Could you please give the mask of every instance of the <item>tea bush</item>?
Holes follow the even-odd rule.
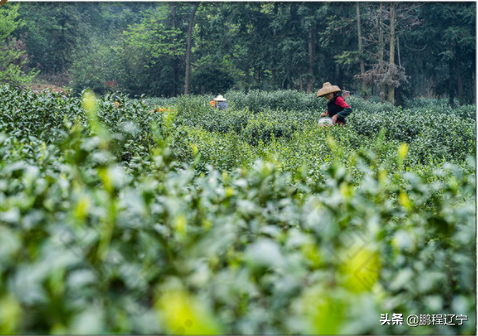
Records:
[[[456,98],[454,101],[455,108],[450,107],[448,99],[442,99],[420,98],[415,98],[413,99],[406,100],[404,106],[410,109],[419,108],[427,108],[431,112],[436,114],[440,114],[442,113],[455,115],[466,118],[471,118],[476,120],[476,110],[475,105],[469,105],[465,104],[461,106]]]
[[[469,118],[464,118],[446,114],[434,113],[427,109],[416,109],[412,111],[398,109],[392,112],[381,113],[376,113],[372,116],[368,116],[360,113],[355,113],[349,118],[351,126],[357,133],[372,136],[377,133],[383,128],[387,129],[386,135],[387,139],[397,140],[401,142],[407,142],[416,149],[417,159],[423,163],[431,156],[436,156],[441,159],[448,160],[462,160],[473,151],[476,141],[475,119]]]
[[[37,95],[2,86],[0,96],[8,107],[0,106],[0,333],[5,334],[91,334],[110,333],[155,334],[404,334],[412,332],[427,334],[475,334],[476,259],[475,155],[472,143],[453,144],[453,137],[471,137],[473,122],[463,117],[461,124],[431,132],[437,124],[425,117],[423,123],[410,131],[391,124],[392,116],[376,134],[360,132],[357,121],[370,122],[364,115],[371,112],[356,109],[347,127],[317,128],[314,117],[305,110],[291,111],[284,106],[258,111],[234,107],[223,113],[201,104],[208,97],[182,97],[172,100],[131,100],[120,94],[77,98],[48,93]],[[411,330],[407,325],[381,325],[380,318],[383,313],[418,314],[464,314],[469,318],[460,326],[424,325]],[[230,112],[231,120],[242,115],[241,128],[214,129],[212,119],[219,123]],[[425,138],[462,152],[455,156],[434,146],[418,147]],[[394,109],[387,112],[404,119],[403,111]],[[430,154],[419,161],[418,153]],[[294,98],[293,93],[281,93],[285,97]],[[263,98],[272,101],[273,92]]]
[[[387,141],[407,142],[411,147],[410,163],[427,165],[432,161],[452,161],[459,162],[465,159],[467,155],[473,154],[476,146],[475,111],[474,106],[463,106],[454,110],[439,103],[431,104],[432,109],[422,105],[409,109],[396,108],[388,104],[368,102],[357,98],[351,97],[347,99],[354,111],[348,119],[348,127],[347,137],[356,133],[367,136],[369,142],[377,136],[381,129],[386,129],[385,137]],[[178,110],[176,124],[202,128],[208,131],[224,133],[234,131],[241,140],[256,146],[261,139],[264,144],[269,143],[273,137],[278,138],[285,137],[290,139],[291,135],[309,128],[315,128],[319,115],[326,110],[325,100],[303,93],[291,91],[281,91],[266,93],[251,91],[247,93],[230,91],[227,95],[231,108],[226,111],[219,111],[212,108],[206,103],[214,98],[206,96],[183,97],[174,99]],[[147,104],[154,106],[154,99],[150,99]],[[435,105],[440,107],[439,111],[434,110]],[[163,104],[165,100],[157,100]],[[352,150],[358,150],[355,146]]]
[[[258,90],[252,90],[248,92],[234,91],[227,92],[227,99],[232,102],[237,109],[243,109],[247,108],[255,112],[270,110],[282,109],[287,111],[304,110],[310,111],[325,108],[325,101],[317,99],[314,95],[307,94],[303,92],[299,92],[290,90],[281,90],[273,92],[266,92]]]

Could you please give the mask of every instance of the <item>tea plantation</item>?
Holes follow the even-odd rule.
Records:
[[[86,91],[81,99],[48,92],[39,95],[5,86],[0,87],[0,312],[0,334],[458,334],[475,334],[476,294],[476,132],[475,105],[451,108],[436,100],[410,102],[405,109],[348,97],[353,110],[346,127],[317,127],[318,116],[325,110],[325,102],[305,93],[289,91],[265,92],[227,92],[229,111],[219,111],[209,106],[210,96],[194,96],[165,99],[130,99],[118,93],[96,98]],[[415,327],[409,326],[409,316],[420,318]]]

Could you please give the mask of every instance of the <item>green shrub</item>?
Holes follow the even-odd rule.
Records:
[[[347,127],[316,127],[314,116],[305,110],[292,111],[279,107],[255,113],[235,107],[223,113],[202,104],[207,97],[183,97],[173,100],[134,100],[113,93],[95,100],[85,93],[84,99],[48,93],[40,94],[0,87],[0,133],[0,332],[6,334],[55,333],[94,334],[111,333],[146,334],[323,334],[346,333],[373,334],[404,334],[411,331],[407,325],[380,325],[381,314],[467,314],[468,321],[453,327],[438,325],[421,326],[417,331],[427,334],[474,334],[475,330],[476,167],[474,147],[475,121],[470,119],[438,128],[449,116],[430,117],[428,108],[422,111],[419,124],[406,129],[407,112],[397,108],[370,119],[368,110],[355,110]],[[238,122],[225,130],[211,126],[225,119]],[[374,126],[377,132],[366,133],[364,122]]]
[[[474,178],[451,166],[434,174],[447,174],[446,182],[429,185],[414,174],[400,173],[403,182],[398,185],[374,168],[374,153],[365,153],[358,157],[358,165],[365,176],[357,189],[350,185],[351,177],[341,164],[332,164],[322,170],[323,183],[310,182],[306,171],[296,177],[280,172],[274,163],[258,161],[250,168],[228,174],[209,168],[206,176],[195,177],[195,171],[187,167],[176,169],[166,156],[150,156],[151,172],[135,176],[129,174],[113,162],[92,166],[101,152],[102,137],[78,137],[79,133],[70,132],[67,140],[72,151],[67,161],[59,160],[57,167],[36,168],[41,161],[26,161],[29,151],[15,149],[14,140],[1,136],[2,154],[15,152],[15,162],[3,156],[0,164],[2,253],[0,293],[3,318],[0,325],[4,333],[171,333],[180,328],[192,333],[343,333],[354,328],[355,332],[401,334],[407,331],[406,326],[380,326],[380,316],[384,311],[411,314],[421,311],[459,312],[469,316],[463,326],[446,330],[458,333],[471,333],[474,327],[474,278],[472,253],[475,243]],[[34,152],[62,156],[65,152],[39,146],[29,149]],[[428,326],[427,333],[443,332],[440,326]],[[334,316],[333,326],[324,318]],[[81,148],[86,156],[75,155]]]

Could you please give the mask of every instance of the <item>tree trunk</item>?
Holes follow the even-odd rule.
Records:
[[[173,83],[171,92],[171,96],[173,97],[177,96],[177,88],[179,81],[179,66],[177,57],[176,57],[174,58],[173,59]],[[176,28],[177,25],[176,20],[176,10],[177,6],[176,3],[171,3],[170,6],[171,7],[172,23],[173,28]]]
[[[272,61],[271,80],[272,88],[276,88],[276,78],[277,62],[277,58],[279,54],[279,52],[274,52],[272,56]],[[276,17],[278,12],[278,3],[274,1],[273,13],[274,17]],[[272,37],[273,41],[277,41],[277,35],[274,31],[274,33]],[[274,42],[274,45],[276,46],[279,44],[276,42]]]
[[[436,77],[435,70],[430,77],[429,79],[428,92],[428,97],[431,98],[436,98]]]
[[[403,100],[404,102],[403,96],[402,87],[398,87],[396,90],[396,96],[395,94],[396,100],[396,106],[403,106]]]
[[[453,65],[452,61],[449,61],[449,103],[452,108],[454,108],[454,90],[453,73]]]
[[[193,10],[190,17],[187,35],[187,39],[186,60],[186,69],[185,80],[184,95],[187,96],[189,92],[190,80],[190,62],[191,46],[191,42],[192,32],[194,21],[195,15],[199,4],[198,2],[194,4]]]
[[[312,93],[313,91],[313,84],[314,76],[313,69],[315,54],[315,27],[313,26],[309,28],[308,48],[309,54],[308,78],[307,76],[307,93]]]
[[[459,106],[463,105],[463,85],[461,67],[461,61],[460,52],[458,44],[455,44],[456,56],[456,60],[457,80],[458,92]]]
[[[378,33],[379,61],[379,68],[380,74],[383,74],[384,69],[383,65],[384,61],[384,47],[383,26],[383,4],[384,3],[380,2],[379,13],[379,29]],[[385,83],[382,81],[380,81],[380,100],[383,104],[384,101],[385,95]]]
[[[340,82],[340,68],[338,63],[336,63],[335,66],[335,70],[333,79],[334,85],[339,85],[340,87],[342,83],[338,83]],[[343,87],[342,89],[344,89]]]
[[[359,58],[360,64],[360,73],[362,77],[365,72],[365,66],[363,54],[362,36],[361,29],[360,5],[360,4],[361,3],[357,2],[356,3],[356,7],[357,23],[358,43]],[[362,90],[366,92],[366,86],[365,82],[362,81]]]
[[[389,75],[392,80],[393,78],[393,70],[395,66],[395,14],[396,16],[395,7],[395,3],[390,3],[390,46]],[[395,87],[393,84],[388,86],[388,101],[393,105],[395,101]]]
[[[476,106],[476,80],[475,71],[473,67],[472,70],[472,74],[471,72],[472,82],[472,90],[471,94],[472,100],[472,104],[475,104]]]
[[[299,78],[299,86],[300,92],[303,92],[303,82],[302,73],[300,73]]]

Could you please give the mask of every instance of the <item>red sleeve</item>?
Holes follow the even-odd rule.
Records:
[[[350,108],[350,107],[345,101],[343,97],[339,96],[336,100],[335,103],[342,108]]]

